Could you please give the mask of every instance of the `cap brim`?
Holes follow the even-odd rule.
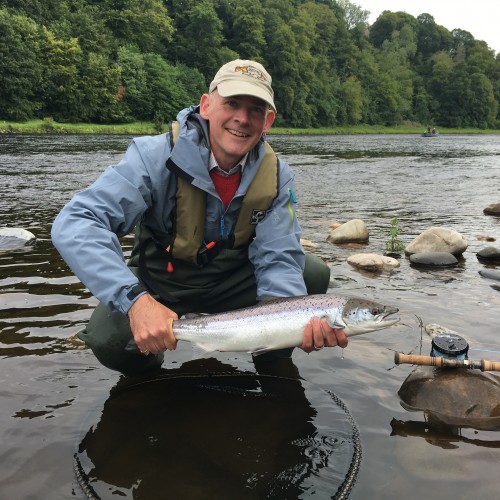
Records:
[[[254,84],[239,81],[237,82],[226,81],[218,84],[216,88],[219,94],[223,97],[229,97],[239,95],[249,95],[260,99],[267,103],[276,113],[276,108],[272,97],[268,91]]]

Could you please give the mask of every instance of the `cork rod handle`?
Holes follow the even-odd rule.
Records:
[[[500,362],[483,360],[476,361],[467,359],[465,360],[453,358],[449,358],[417,355],[409,355],[402,353],[396,352],[394,357],[396,365],[403,364],[410,364],[448,368],[480,369],[482,371],[500,371]]]

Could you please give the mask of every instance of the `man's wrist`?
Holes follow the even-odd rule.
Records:
[[[131,309],[140,296],[147,294],[148,290],[140,283],[138,283],[131,288],[127,294],[127,299],[131,300],[131,304],[127,312],[127,317],[129,314]]]
[[[145,292],[147,292],[147,289],[140,283],[138,283],[131,288],[127,294],[127,298],[131,301],[135,301],[139,296]]]

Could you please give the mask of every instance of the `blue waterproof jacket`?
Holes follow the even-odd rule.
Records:
[[[91,186],[75,195],[55,219],[52,229],[52,241],[71,269],[97,299],[114,311],[127,312],[133,302],[127,295],[139,281],[126,264],[119,239],[131,232],[139,221],[166,234],[172,231],[171,213],[175,207],[176,177],[164,166],[171,153],[169,134],[134,138],[121,161],[107,168]],[[249,247],[248,256],[255,269],[258,297],[298,296],[306,294],[303,273],[305,258],[300,241],[301,230],[295,215],[295,190],[293,173],[285,161],[279,160],[279,193],[263,220],[257,224],[255,237]],[[250,153],[242,173],[241,184],[226,210],[216,191],[208,171],[210,153],[207,124],[199,115],[197,105],[180,112],[177,118],[180,124],[180,134],[175,147],[175,153],[184,170],[194,177],[193,185],[207,192],[205,241],[214,241],[231,234],[236,222],[241,202],[266,151],[263,138]]]

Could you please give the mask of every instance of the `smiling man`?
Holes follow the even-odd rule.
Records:
[[[121,162],[109,167],[92,186],[74,196],[54,221],[52,236],[55,245],[72,270],[100,302],[84,331],[79,334],[103,365],[128,375],[136,375],[161,366],[165,351],[176,349],[176,342],[171,322],[190,312],[220,312],[248,306],[270,297],[285,297],[326,292],[330,276],[329,267],[318,258],[305,254],[300,244],[300,227],[295,214],[296,198],[293,173],[287,163],[278,158],[264,138],[274,122],[276,111],[271,75],[256,61],[234,60],[221,67],[198,105],[182,110],[166,135],[134,138]],[[302,348],[307,352],[326,346],[347,345],[344,331],[331,329],[324,319],[314,318],[305,328]],[[125,261],[118,239],[135,229],[135,242],[129,262]],[[291,351],[271,353],[272,357],[289,356]],[[135,351],[128,348],[133,340],[138,347]]]

